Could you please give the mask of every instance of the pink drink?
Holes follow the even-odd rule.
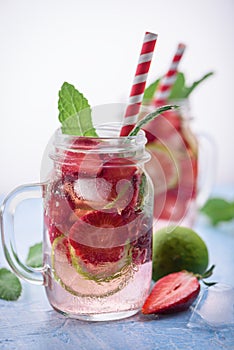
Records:
[[[121,318],[132,315],[138,312],[148,294],[151,282],[152,264],[152,205],[153,201],[151,183],[142,165],[148,158],[144,151],[143,143],[137,144],[135,136],[126,147],[126,138],[97,138],[69,137],[69,144],[61,145],[60,140],[55,141],[55,150],[51,156],[54,161],[54,168],[51,174],[45,198],[45,214],[44,263],[49,267],[46,277],[47,281],[46,292],[51,305],[57,310],[71,317],[89,320],[104,320]],[[59,134],[57,138],[67,138]]]
[[[154,209],[155,227],[158,228],[172,224],[176,224],[188,226],[192,226],[196,216],[197,176],[198,168],[198,145],[196,137],[192,132],[189,125],[190,121],[188,117],[186,109],[181,109],[173,111],[169,111],[160,116],[147,125],[145,130],[148,141],[147,147],[151,154],[151,160],[147,165],[147,170],[151,177],[154,185]]]

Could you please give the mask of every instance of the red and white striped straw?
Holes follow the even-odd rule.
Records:
[[[154,98],[154,104],[157,105],[161,105],[166,103],[169,96],[171,92],[171,90],[176,80],[178,70],[178,66],[180,62],[186,47],[183,43],[179,43],[175,54],[172,61],[169,69],[165,76],[162,78],[156,91]]]
[[[143,43],[139,59],[130,94],[128,106],[126,110],[124,118],[124,122],[121,131],[120,136],[127,136],[136,124],[144,93],[147,78],[152,58],[155,46],[157,39],[157,34],[146,32],[145,34]]]

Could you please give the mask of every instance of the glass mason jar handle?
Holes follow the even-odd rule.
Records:
[[[198,187],[197,204],[199,209],[204,205],[211,193],[214,182],[215,184],[216,168],[215,164],[216,146],[214,141],[208,134],[202,133],[197,133],[196,135],[199,143],[198,168],[199,166],[198,175]]]
[[[12,191],[5,199],[1,207],[1,223],[2,243],[5,256],[8,263],[17,276],[25,280],[34,284],[40,285],[44,285],[44,274],[45,268],[33,268],[26,265],[21,261],[17,254],[17,250],[15,245],[14,228],[14,215],[18,205],[26,199],[33,198],[42,198],[45,185],[41,184],[27,184],[19,187]]]

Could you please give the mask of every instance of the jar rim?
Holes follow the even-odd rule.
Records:
[[[103,141],[119,145],[126,146],[126,142],[128,145],[128,147],[143,147],[146,145],[147,141],[144,130],[141,129],[136,135],[132,136],[120,136],[120,132],[122,124],[118,122],[114,122],[110,123],[106,123],[95,125],[93,125],[99,136],[82,136],[78,135],[66,134],[62,133],[62,128],[60,127],[55,131],[54,138],[54,145],[59,147],[63,147],[64,145],[68,146],[74,143],[78,140],[91,140],[95,142],[99,142]]]
[[[80,138],[101,139],[120,139],[124,140],[128,139],[129,140],[139,138],[139,135],[144,135],[144,131],[141,129],[138,133],[137,135],[131,136],[120,136],[120,132],[122,125],[122,123],[116,122],[112,122],[110,123],[94,124],[94,128],[98,133],[102,132],[104,133],[99,135],[101,136],[90,136],[80,135],[68,134],[62,133],[62,129],[60,126],[55,132],[56,137],[61,137],[65,139],[74,138]],[[113,133],[113,135],[108,135],[107,133]]]
[[[120,123],[110,123],[108,124],[102,124],[94,127],[99,135],[100,130],[105,131],[100,137],[68,135],[70,134],[63,134],[61,128],[59,128],[55,131],[53,143],[53,151],[49,153],[50,158],[58,162],[63,159],[65,154],[70,154],[71,158],[73,154],[83,152],[87,153],[91,155],[97,153],[117,155],[120,154],[124,157],[134,158],[144,162],[148,156],[145,147],[147,141],[144,130],[140,130],[136,136],[119,136],[120,127]],[[109,135],[112,131],[113,135]]]

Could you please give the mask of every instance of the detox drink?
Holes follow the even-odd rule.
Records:
[[[193,226],[196,215],[197,180],[198,178],[198,144],[197,139],[190,127],[191,120],[188,111],[186,101],[179,101],[181,107],[176,110],[166,112],[159,116],[146,126],[145,130],[148,141],[147,148],[151,154],[151,160],[147,165],[147,170],[151,177],[154,185],[154,209],[155,227],[158,228],[172,224],[176,224],[188,226]]]
[[[45,220],[44,241],[44,265],[48,267],[45,277],[48,300],[55,309],[71,317],[92,320],[101,320],[121,318],[135,314],[141,307],[149,291],[152,274],[152,253],[153,191],[151,182],[144,168],[144,163],[150,159],[144,149],[145,139],[142,133],[135,137],[128,138],[115,136],[110,136],[108,129],[108,137],[78,137],[63,135],[60,130],[55,134],[54,146],[50,153],[50,157],[53,161],[53,168],[50,174],[44,199],[44,216]]]

